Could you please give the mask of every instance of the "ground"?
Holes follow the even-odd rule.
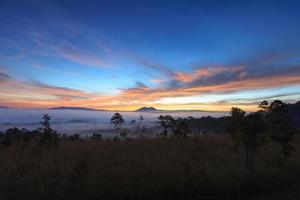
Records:
[[[295,144],[296,149],[286,167],[280,168],[273,164],[272,158],[277,152],[277,145],[269,144],[259,150],[255,164],[255,171],[249,171],[245,166],[245,161],[243,149],[235,149],[227,135],[212,135],[185,139],[168,138],[123,140],[115,142],[111,140],[83,141],[60,141],[57,145],[40,147],[35,141],[8,146],[1,146],[0,155],[0,199],[7,199],[149,199],[291,199],[297,199],[300,182],[300,141],[296,139]]]

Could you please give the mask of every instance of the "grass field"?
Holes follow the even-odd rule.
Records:
[[[47,147],[40,147],[34,140],[28,144],[17,144],[6,147],[2,146],[0,150],[0,199],[26,199],[30,200],[41,199],[119,199],[207,199],[296,199],[300,198],[298,190],[300,185],[300,141],[296,140],[294,144],[296,148],[289,160],[289,165],[284,168],[278,168],[272,161],[273,156],[277,151],[277,145],[269,144],[260,149],[255,162],[254,172],[247,170],[244,164],[245,159],[243,149],[234,149],[229,138],[224,135],[213,135],[195,138],[183,139],[167,138],[163,139],[125,140],[116,142],[107,140],[87,141],[60,141],[57,146]]]

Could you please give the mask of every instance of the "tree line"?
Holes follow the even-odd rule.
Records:
[[[279,100],[275,100],[270,103],[265,100],[258,104],[259,111],[248,113],[237,107],[232,107],[230,113],[229,117],[214,118],[212,117],[203,117],[199,119],[195,119],[192,117],[175,119],[170,115],[162,115],[158,117],[158,122],[160,125],[162,130],[158,135],[162,137],[174,136],[178,138],[187,138],[192,132],[190,125],[199,123],[210,124],[211,127],[215,126],[229,135],[233,142],[234,148],[238,149],[242,145],[245,150],[245,165],[252,171],[254,167],[255,158],[258,152],[259,148],[268,143],[272,143],[280,147],[273,160],[275,164],[281,167],[288,164],[288,159],[293,151],[294,150],[293,143],[294,138],[299,130],[297,120],[296,117],[296,124],[293,116],[296,113],[300,114],[296,109],[299,108],[299,101],[295,104],[287,104]],[[122,117],[119,113],[116,113],[111,120],[116,129],[116,139],[117,137],[117,129],[124,121]]]
[[[292,142],[298,130],[293,116],[299,116],[294,111],[300,106],[299,102],[293,105],[291,111],[291,104],[287,104],[279,100],[272,101],[274,102],[263,101],[258,105],[259,111],[248,113],[237,107],[232,108],[228,117],[214,118],[209,116],[197,119],[192,117],[175,119],[170,115],[162,115],[157,118],[160,126],[162,130],[156,135],[163,137],[173,136],[177,138],[186,138],[193,133],[193,127],[199,126],[225,133],[228,133],[234,144],[235,149],[242,145],[245,150],[246,160],[246,164],[249,168],[253,168],[255,157],[260,147],[269,142],[278,144],[280,150],[277,156],[274,160],[278,165],[285,165],[293,149]],[[59,139],[80,140],[80,134],[74,134],[70,136],[64,135],[59,135],[56,131],[52,129],[50,123],[51,118],[48,114],[44,114],[40,123],[40,127],[36,130],[30,131],[26,129],[10,128],[4,133],[0,133],[0,137],[2,145],[9,145],[15,143],[19,144],[23,141],[28,141],[32,139],[38,140],[39,144],[48,146],[53,144],[56,145]],[[119,136],[125,138],[129,134],[125,131],[120,131],[120,127],[126,122],[120,113],[115,113],[112,117],[110,121],[113,125],[115,129],[115,135],[114,140],[119,140]],[[94,140],[98,140],[102,138],[102,134],[94,133],[89,139]],[[144,120],[143,116],[140,116],[140,122]],[[140,127],[141,133],[144,127]]]
[[[236,106],[231,109],[230,116],[227,123],[226,130],[234,142],[235,147],[242,145],[244,146],[246,157],[246,166],[253,170],[256,155],[260,147],[267,143],[272,143],[279,146],[279,151],[273,159],[277,166],[283,166],[288,164],[288,159],[294,149],[293,145],[293,141],[296,135],[299,130],[293,125],[293,121],[289,112],[288,105],[280,100],[276,100],[271,103],[267,101],[263,101],[258,105],[259,109],[257,112],[247,113]]]

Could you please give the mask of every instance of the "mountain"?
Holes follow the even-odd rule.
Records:
[[[52,107],[54,108],[49,108],[49,110],[76,110],[91,111],[106,111],[104,110],[90,108],[80,107]]]
[[[0,106],[0,109],[10,109],[10,107],[2,106]]]
[[[150,112],[161,111],[153,107],[143,107],[141,108],[140,108],[134,111],[139,112]]]

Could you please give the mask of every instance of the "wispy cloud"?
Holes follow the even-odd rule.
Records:
[[[9,75],[5,73],[0,71],[0,83],[6,81],[10,79],[10,76]]]
[[[245,72],[243,68],[244,67],[230,67],[214,66],[211,66],[207,67],[202,67],[197,69],[190,73],[183,72],[179,72],[175,73],[174,79],[180,82],[184,83],[188,83],[195,82],[195,81],[200,82],[200,81],[204,82],[210,79],[218,80],[217,76],[219,75],[221,76],[225,74],[226,74],[228,78],[229,76],[242,77]]]
[[[271,59],[266,62],[256,62],[255,66],[246,62],[239,65],[212,65],[201,66],[195,67],[191,72],[183,71],[176,71],[163,65],[155,64],[151,62],[143,62],[144,65],[160,72],[160,75],[167,77],[163,82],[157,81],[155,87],[148,86],[142,82],[136,82],[134,87],[119,89],[119,93],[112,95],[97,93],[91,93],[79,90],[51,85],[36,81],[22,81],[13,79],[5,70],[0,70],[0,104],[8,106],[23,107],[40,107],[63,106],[82,106],[106,109],[111,109],[132,110],[144,105],[152,105],[164,109],[192,109],[215,110],[224,110],[228,109],[233,105],[238,105],[248,110],[255,110],[255,99],[242,99],[237,98],[233,99],[225,99],[221,101],[213,100],[210,102],[198,102],[170,103],[159,100],[170,98],[181,97],[205,96],[214,94],[217,95],[237,93],[243,91],[251,91],[283,87],[295,85],[300,85],[300,65],[296,62],[289,64],[284,63],[278,68],[279,59],[273,61]],[[293,93],[287,93],[283,96],[273,93],[275,95],[256,97],[256,99],[282,97],[286,98],[298,94],[300,90]]]
[[[45,38],[43,39],[34,39],[34,43],[37,45],[37,49],[44,49],[44,53],[43,51],[42,54],[50,56],[60,57],[73,62],[76,63],[87,66],[94,67],[98,67],[102,68],[109,67],[112,65],[104,60],[106,59],[100,57],[100,51],[98,56],[97,54],[91,52],[85,48],[84,49],[82,48],[76,47],[68,42],[64,41],[48,41],[50,40]],[[42,52],[36,51],[34,50],[36,54],[40,54]]]
[[[144,59],[140,58],[142,59],[138,59],[138,63],[149,68],[160,71],[163,74],[167,76],[173,76],[176,74],[166,66],[162,64],[155,63],[149,60]]]
[[[101,38],[93,38],[93,41],[85,35],[87,31],[85,27],[78,24],[72,24],[72,26],[66,23],[49,21],[50,20],[41,20],[15,19],[15,26],[5,27],[3,29],[14,34],[1,36],[1,40],[3,45],[15,50],[17,51],[8,55],[1,55],[0,59],[5,60],[12,60],[27,59],[33,57],[55,57],[60,58],[82,65],[89,67],[97,67],[102,68],[111,67],[113,64],[109,58],[113,56],[114,52],[112,48],[108,46],[108,44],[101,41]],[[49,23],[49,27],[43,25]],[[51,27],[51,30],[48,28]]]
[[[190,72],[182,72],[180,71],[169,73],[164,66],[159,65],[155,65],[156,68],[168,75],[169,81],[165,84],[161,84],[154,88],[144,87],[135,87],[122,90],[122,97],[127,99],[137,99],[141,102],[149,102],[168,97],[193,96],[212,94],[223,94],[241,91],[265,89],[272,88],[289,86],[290,85],[300,85],[300,64],[287,65],[287,64],[277,67],[278,61],[280,57],[274,59],[265,59],[262,61],[255,61],[256,65],[254,66],[248,62],[237,66],[201,66],[196,68]],[[259,68],[263,66],[263,70]]]

